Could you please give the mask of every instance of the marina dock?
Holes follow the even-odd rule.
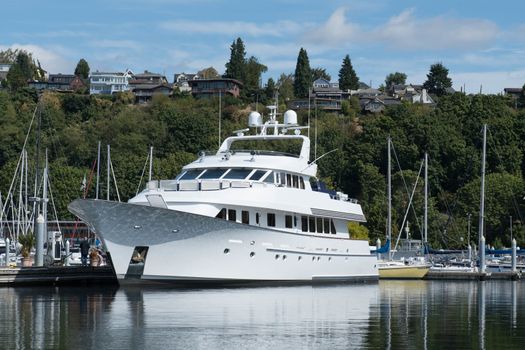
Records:
[[[483,272],[483,273],[476,271],[434,271],[430,270],[423,279],[428,280],[470,280],[468,281],[477,280],[481,281],[486,280],[520,280],[522,275],[520,271],[513,272],[509,271],[499,272]]]
[[[0,286],[37,285],[92,285],[114,283],[116,284],[117,282],[114,272],[111,266],[92,267],[88,266],[52,266],[50,267],[27,267],[29,268],[19,267],[10,268],[4,267],[0,267]]]

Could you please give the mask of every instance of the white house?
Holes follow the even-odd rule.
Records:
[[[91,73],[89,78],[90,84],[90,94],[111,94],[130,90],[129,85],[129,81],[134,74],[129,70],[125,72],[101,72],[97,71]]]

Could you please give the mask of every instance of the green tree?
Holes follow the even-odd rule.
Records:
[[[343,61],[341,68],[339,72],[339,88],[342,90],[357,90],[359,87],[359,79],[356,74],[353,68],[349,55],[346,55]]]
[[[282,73],[284,74],[281,74],[277,82],[277,86],[279,95],[279,101],[282,101],[281,102],[290,100],[294,98],[294,82],[293,75],[291,74],[287,74],[289,75]]]
[[[247,61],[245,67],[245,78],[244,85],[246,89],[247,93],[252,93],[259,90],[261,87],[260,81],[262,73],[267,72],[267,67],[264,65],[258,62],[257,57],[251,56]]]
[[[230,60],[225,64],[226,68],[225,77],[239,80],[244,82],[245,78],[246,54],[244,43],[240,37],[234,40],[230,48]]]
[[[391,85],[406,84],[407,75],[405,73],[395,72],[396,73],[391,73],[385,77],[385,85],[388,89]]]
[[[312,82],[320,78],[324,79],[328,81],[331,81],[331,77],[329,73],[327,73],[325,68],[316,67],[318,68],[312,68]]]
[[[270,100],[274,99],[276,90],[276,85],[274,80],[272,79],[274,78],[269,78],[266,85],[265,91],[266,99],[269,100]]]
[[[436,94],[437,96],[441,96],[446,93],[446,89],[452,87],[452,80],[448,76],[449,70],[441,63],[438,63],[431,65],[429,73],[427,75],[427,79],[422,86],[430,93]]]
[[[79,60],[75,69],[74,74],[78,76],[82,79],[88,79],[90,71],[90,68],[87,61],[83,58]]]
[[[308,96],[312,81],[312,73],[310,68],[309,59],[307,53],[305,49],[301,48],[298,56],[294,76],[294,93],[297,98],[304,98]]]
[[[32,60],[31,55],[24,51],[19,51],[15,61],[9,70],[6,78],[8,82],[8,85],[11,89],[16,91],[25,86],[27,86],[28,81],[31,80],[35,77],[37,70]]]

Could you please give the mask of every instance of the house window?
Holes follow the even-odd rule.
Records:
[[[244,210],[242,210],[241,214],[242,218],[240,219],[242,219],[242,223],[245,224],[249,224],[249,212]]]
[[[285,226],[286,228],[290,228],[294,227],[292,225],[292,216],[290,215],[286,215],[285,218]]]
[[[273,213],[268,213],[267,216],[267,226],[271,227],[275,227],[275,214]]]
[[[229,209],[228,212],[228,220],[232,221],[236,221],[236,210],[234,209]]]

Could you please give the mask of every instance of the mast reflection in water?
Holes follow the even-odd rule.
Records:
[[[33,348],[93,349],[224,348],[320,348],[324,349],[349,348],[367,348],[394,349],[405,347],[417,349],[460,348],[520,348],[525,340],[525,301],[523,282],[476,282],[380,281],[380,284],[348,285],[309,287],[242,288],[186,290],[162,288],[123,288],[119,289],[73,288],[0,288],[0,348],[18,349]]]

